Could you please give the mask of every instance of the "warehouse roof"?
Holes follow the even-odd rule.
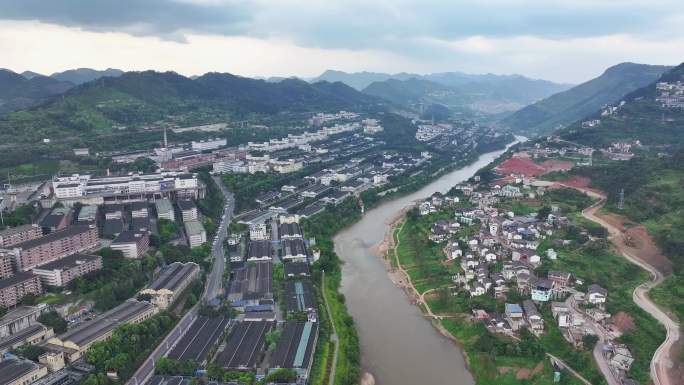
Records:
[[[252,264],[250,264],[243,268],[234,270],[232,279],[231,279],[229,292],[232,294],[240,294],[244,295],[252,293],[262,296],[272,292],[272,264],[269,260],[268,262],[259,262]]]
[[[309,276],[310,272],[309,266],[307,263],[299,262],[289,262],[284,264],[284,271],[286,277]]]
[[[238,324],[234,327],[226,342],[224,350],[219,353],[215,361],[224,368],[231,369],[251,369],[257,366],[257,361],[265,346],[265,335],[275,327],[275,322],[261,321],[252,322],[246,321]]]
[[[317,333],[317,324],[312,322],[295,322],[287,321],[284,325],[282,333],[277,343],[275,351],[271,358],[271,368],[285,368],[289,369],[308,368],[312,360],[313,354],[315,350],[315,344]]]
[[[193,262],[184,263],[174,262],[163,270],[161,274],[149,285],[148,289],[156,290],[167,289],[171,291],[175,291],[185,278],[191,274],[194,270],[199,270],[199,266]]]
[[[272,245],[270,241],[264,240],[250,240],[248,248],[248,258],[263,258],[272,256]]]
[[[96,340],[103,335],[134,318],[140,314],[148,311],[155,306],[146,302],[141,302],[134,300],[128,300],[122,304],[104,313],[96,319],[82,323],[57,337],[63,342],[70,341],[79,346],[82,347]]]
[[[32,325],[0,340],[0,352],[12,349],[12,347],[18,343],[22,343],[28,338],[39,333],[47,330],[47,327],[39,323],[36,323]]]
[[[315,300],[313,286],[308,280],[296,280],[292,281],[287,281],[285,298],[288,312],[299,312],[306,311],[315,307]]]
[[[282,241],[281,248],[280,252],[282,257],[288,257],[307,256],[306,246],[303,240],[298,238],[293,239],[286,239]]]
[[[207,354],[223,333],[228,322],[228,317],[213,317],[199,316],[191,325],[181,339],[168,356],[170,358],[182,361],[192,360],[196,362],[202,362]]]
[[[0,362],[0,384],[7,384],[39,368],[41,366],[29,360],[19,359],[8,359]]]
[[[279,232],[281,237],[300,237],[302,236],[302,232],[300,227],[298,223],[294,222],[290,223],[284,223],[280,224],[279,228]]]

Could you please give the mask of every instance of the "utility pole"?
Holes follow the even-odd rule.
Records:
[[[620,210],[623,210],[624,208],[624,188],[622,188],[620,192],[618,206],[616,207]]]

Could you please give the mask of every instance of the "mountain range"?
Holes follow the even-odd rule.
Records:
[[[44,103],[54,97],[62,94],[75,86],[106,76],[121,76],[123,70],[109,69],[101,71],[85,68],[77,69],[54,73],[50,77],[31,71],[25,71],[19,74],[7,69],[0,69],[0,113],[9,112],[29,108]]]
[[[568,89],[572,85],[555,83],[544,80],[537,80],[518,75],[468,74],[457,72],[447,72],[422,75],[409,73],[392,74],[372,72],[347,73],[340,71],[329,70],[313,80],[340,81],[365,93],[380,97],[408,109],[419,111],[433,104],[440,104],[449,108],[457,115],[471,118],[477,115],[487,115],[511,112],[558,92]]]
[[[530,136],[550,134],[555,129],[561,128],[598,111],[602,106],[619,102],[625,95],[653,82],[672,67],[631,63],[622,63],[606,69],[602,75],[565,91],[553,95],[523,108],[502,120],[502,124],[509,127],[515,132]]]
[[[71,88],[59,97],[31,109],[0,115],[0,138],[6,142],[19,139],[25,142],[48,137],[60,137],[93,133],[105,133],[124,128],[141,128],[162,123],[182,125],[202,124],[206,122],[245,118],[253,114],[275,115],[284,112],[308,112],[350,110],[362,111],[387,104],[376,97],[362,93],[342,83],[319,82],[311,84],[302,80],[288,79],[275,83],[222,73],[209,73],[193,79],[171,72],[146,71],[142,72],[127,72],[118,77],[106,77]]]

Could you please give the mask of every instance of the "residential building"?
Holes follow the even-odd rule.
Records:
[[[106,219],[103,224],[102,233],[102,237],[109,239],[113,239],[117,237],[120,233],[124,231],[124,224],[122,219],[118,218],[112,219]]]
[[[39,277],[31,273],[25,272],[19,272],[11,277],[0,280],[0,307],[5,308],[13,307],[20,303],[23,298],[27,295],[42,295],[43,289]]]
[[[150,302],[161,309],[165,309],[169,307],[194,280],[198,277],[200,269],[196,263],[191,262],[185,263],[175,262],[165,268],[157,278],[146,288],[141,291],[140,294],[152,296]]]
[[[0,247],[4,248],[11,246],[30,240],[38,238],[43,236],[42,229],[37,224],[28,224],[6,229],[1,231],[0,232]]]
[[[207,241],[207,235],[204,227],[199,221],[195,220],[184,221],[185,230],[188,241],[189,247],[192,248],[200,246]]]
[[[507,303],[505,305],[505,312],[506,318],[509,322],[510,325],[514,331],[519,329],[522,325],[524,321],[524,315],[523,310],[520,305]]]
[[[155,206],[157,213],[157,217],[160,219],[164,219],[172,221],[175,221],[175,215],[173,207],[171,203],[168,199],[164,198],[159,200],[155,201]]]
[[[63,287],[76,278],[101,269],[102,267],[102,258],[96,255],[74,254],[73,255],[42,265],[33,269],[33,273],[39,276],[43,285],[57,287]]]
[[[13,260],[12,256],[8,255],[3,255],[5,256],[0,256],[0,279],[8,278],[12,276],[14,274],[13,261]]]
[[[120,233],[109,246],[114,250],[120,250],[126,258],[140,258],[149,248],[149,232],[127,230]]]
[[[554,282],[547,279],[539,278],[534,282],[530,281],[531,288],[531,292],[532,300],[541,302],[545,302],[551,300],[554,290]]]
[[[98,246],[99,241],[97,228],[93,225],[73,225],[63,230],[54,232],[39,238],[33,239],[14,245],[10,248],[0,248],[0,256],[6,256],[11,255],[14,259],[17,270],[25,271],[37,266],[60,259],[68,255],[81,252],[92,249]]]
[[[177,204],[181,213],[182,220],[184,221],[198,220],[198,212],[197,208],[195,204],[192,200],[177,200]]]
[[[608,293],[606,289],[596,284],[593,284],[588,287],[587,294],[587,301],[592,304],[604,304],[606,301]]]
[[[522,304],[524,309],[525,315],[525,320],[527,321],[530,330],[533,334],[538,335],[542,334],[544,330],[544,322],[542,317],[536,306],[533,301],[529,300],[524,300]]]

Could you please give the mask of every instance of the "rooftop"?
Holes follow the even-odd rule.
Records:
[[[36,277],[33,273],[27,272],[19,272],[10,277],[0,280],[0,290],[13,286],[22,282],[27,281]]]
[[[141,302],[134,300],[128,300],[122,304],[104,313],[94,320],[84,322],[57,337],[62,341],[70,341],[81,347],[85,346],[122,324],[142,313],[150,310],[154,306],[146,302]]]
[[[195,203],[191,200],[178,200],[177,203],[178,207],[183,211],[195,209],[196,207]]]
[[[185,230],[188,236],[198,235],[204,232],[205,232],[205,230],[203,226],[199,221],[195,220],[192,220],[184,222]]]
[[[20,359],[8,359],[0,362],[0,384],[7,384],[39,368],[40,366],[32,361]]]
[[[140,238],[145,236],[148,232],[140,231],[127,230],[122,232],[114,239],[112,243],[115,244],[130,243],[137,242]]]
[[[159,213],[163,213],[172,212],[173,208],[169,200],[167,199],[162,199],[155,201],[155,206],[158,214]]]
[[[199,267],[196,263],[190,262],[184,264],[179,262],[175,262],[165,268],[157,278],[150,284],[148,288],[154,290],[167,289],[171,291],[175,291],[181,283],[185,277],[189,276],[194,270],[199,270]]]
[[[26,241],[12,246],[12,248],[30,249],[50,242],[56,241],[90,231],[90,226],[86,225],[74,225],[66,228],[62,230],[53,232],[46,235],[42,237]]]
[[[0,237],[5,237],[26,231],[34,227],[38,227],[37,225],[33,224],[28,224],[26,225],[22,225],[14,227],[3,229],[5,230],[0,231]]]
[[[102,258],[96,255],[74,254],[63,258],[53,261],[35,268],[35,269],[40,270],[64,270],[69,269],[75,267],[84,263],[91,262]]]
[[[272,246],[270,241],[264,240],[250,240],[248,248],[248,258],[263,258],[272,256]]]
[[[226,342],[224,350],[218,354],[215,361],[223,368],[234,369],[248,369],[256,367],[258,359],[264,349],[266,334],[272,330],[275,326],[275,322],[262,321],[250,322],[246,321],[238,324],[234,327]]]
[[[317,324],[310,322],[295,322],[287,321],[284,325],[281,335],[276,345],[276,349],[271,358],[271,367],[276,368],[287,368],[291,369],[300,368],[308,368],[313,356],[317,331]]]

